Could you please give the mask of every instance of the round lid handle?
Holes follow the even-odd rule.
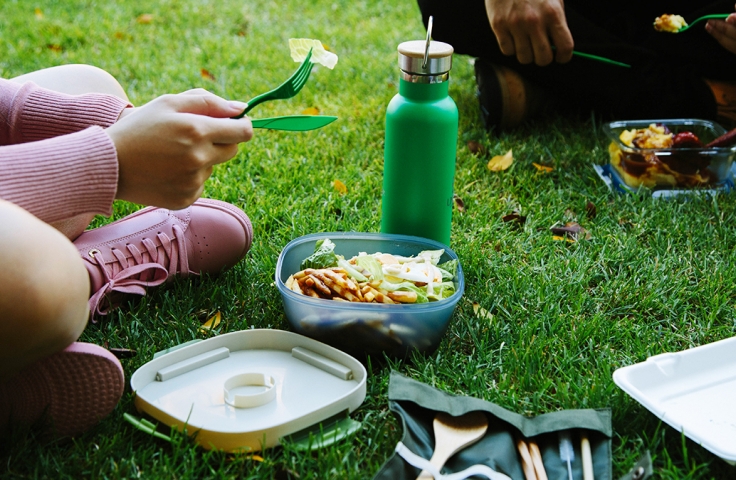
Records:
[[[276,382],[273,377],[264,373],[256,372],[250,372],[233,376],[226,380],[224,384],[224,394],[225,402],[237,408],[250,408],[264,405],[275,399],[276,395]],[[261,391],[251,392],[239,392],[238,389],[243,387],[263,387]]]

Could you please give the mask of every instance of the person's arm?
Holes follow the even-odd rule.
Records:
[[[183,208],[191,204],[201,195],[204,183],[210,175],[215,164],[225,162],[237,154],[239,142],[249,141],[253,134],[252,125],[247,117],[237,120],[230,119],[246,108],[241,102],[230,102],[204,90],[198,89],[176,95],[163,95],[141,107],[114,112],[117,121],[104,130],[97,126],[78,132],[44,140],[0,147],[0,198],[17,204],[48,223],[82,213],[110,214],[112,202],[116,198],[142,204],[174,209]]]
[[[105,95],[70,96],[43,89],[31,83],[22,84],[0,79],[0,146],[0,188],[0,197],[18,205],[48,223],[84,213],[110,214],[117,187],[118,174],[117,157],[114,145],[101,126],[87,128],[91,125],[107,126],[114,123],[128,104],[116,97]]]
[[[707,32],[722,46],[729,51],[736,54],[736,13],[733,13],[724,20],[708,20],[705,27]]]
[[[0,147],[0,197],[23,208],[45,222],[49,223],[86,213],[110,215],[117,188],[118,174],[117,156],[114,145],[101,127],[91,127],[82,131],[44,140]]]
[[[0,145],[10,145],[46,139],[80,131],[95,125],[105,128],[115,123],[123,110],[131,104],[113,95],[97,94],[69,95],[41,88],[31,82],[21,84],[0,78]]]
[[[495,35],[502,53],[509,56],[515,55],[520,63],[525,64],[535,63],[540,66],[546,66],[554,60],[561,64],[571,60],[574,43],[567,24],[562,0],[485,0],[486,10],[490,25]]]

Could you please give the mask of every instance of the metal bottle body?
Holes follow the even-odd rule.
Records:
[[[389,103],[386,113],[381,231],[385,233],[394,233],[412,235],[433,239],[446,245],[450,244],[453,193],[458,125],[458,108],[448,93],[448,80],[437,83],[414,83],[401,78],[398,92]]]

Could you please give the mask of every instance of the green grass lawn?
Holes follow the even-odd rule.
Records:
[[[460,121],[455,189],[466,208],[454,212],[452,246],[461,259],[468,285],[436,354],[369,366],[368,398],[352,416],[364,425],[352,438],[310,454],[279,447],[261,453],[262,458],[205,451],[180,434],[170,443],[152,438],[124,422],[123,413],[136,414],[129,388],[114,413],[93,430],[73,440],[47,442],[23,431],[2,442],[0,474],[3,478],[370,478],[391,454],[403,431],[388,407],[388,377],[392,369],[453,394],[475,396],[528,416],[574,408],[610,408],[613,413],[613,478],[621,477],[646,450],[651,451],[657,478],[733,478],[733,468],[656,418],[612,383],[613,370],[664,352],[677,351],[733,336],[736,328],[736,220],[734,195],[660,202],[643,195],[614,195],[599,181],[590,165],[607,161],[607,149],[599,118],[546,118],[509,133],[486,133],[479,120],[471,59],[456,56],[449,90],[459,107]],[[306,88],[294,99],[263,104],[250,113],[254,118],[297,113],[312,107],[340,119],[325,129],[303,133],[259,131],[233,161],[216,167],[204,196],[232,202],[245,210],[255,225],[255,244],[244,261],[218,279],[178,280],[88,326],[82,340],[138,352],[123,362],[127,378],[158,351],[197,338],[251,328],[289,329],[273,277],[279,251],[293,238],[318,231],[378,231],[381,213],[384,108],[397,90],[396,46],[404,40],[425,38],[418,9],[413,1],[341,0],[303,2],[184,0],[117,2],[74,0],[3,0],[0,16],[0,75],[7,78],[52,65],[87,62],[105,69],[117,77],[137,106],[161,94],[201,87],[228,98],[244,101],[281,83],[297,66],[289,57],[288,38],[318,38],[341,58],[334,71],[316,67]],[[553,239],[550,226],[575,220],[592,234],[590,239],[572,243]],[[502,173],[485,168],[490,157],[513,149],[514,165]],[[200,324],[219,311],[223,321],[210,335],[199,332]],[[139,207],[118,202],[113,218],[96,220],[101,225]],[[515,211],[528,218],[523,225],[504,222],[502,217]],[[485,153],[473,154],[467,145],[472,141],[482,144]],[[472,303],[479,303],[491,316],[476,316]],[[539,172],[532,162],[553,167],[552,172]],[[335,179],[347,186],[346,194],[333,187]],[[150,23],[136,21],[143,14],[152,14]],[[587,204],[595,205],[597,215],[588,215]]]

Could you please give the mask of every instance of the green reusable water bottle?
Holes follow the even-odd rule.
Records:
[[[448,44],[430,40],[432,21],[430,17],[427,40],[409,41],[398,45],[400,76],[399,92],[391,100],[386,111],[381,232],[414,235],[435,240],[449,246],[450,240],[458,123],[458,108],[448,93],[449,73],[451,67],[453,48]]]

